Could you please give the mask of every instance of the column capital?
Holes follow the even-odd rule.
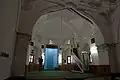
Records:
[[[98,51],[105,50],[110,50],[110,51],[117,46],[115,45],[117,44],[111,43],[113,44],[105,43],[103,44],[97,45]]]
[[[28,41],[32,40],[31,39],[31,36],[33,36],[27,33],[17,32],[16,31],[17,35],[16,37],[19,35],[22,40],[24,37],[28,37]]]
[[[111,71],[112,72],[118,72],[119,70],[118,71],[119,67],[118,69],[118,63],[116,55],[116,49],[115,49],[117,44],[115,43],[110,43],[112,44],[108,43],[103,43],[105,44],[97,45],[98,49],[98,51],[105,50],[109,51],[108,52],[109,60]]]

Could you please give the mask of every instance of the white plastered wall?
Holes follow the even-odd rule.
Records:
[[[1,58],[0,56],[0,80],[3,80],[11,75],[11,70],[12,58],[14,51],[15,40],[16,34],[15,30],[17,17],[18,5],[18,0],[0,0],[0,11],[1,9],[0,16],[0,52],[7,52],[9,54],[9,58]]]
[[[44,15],[38,19],[38,20],[34,26],[33,31],[33,40],[34,38],[35,40],[36,36],[39,41],[39,43],[44,44],[48,44],[49,40],[53,40],[55,43],[56,44],[61,45],[59,44],[63,44],[64,40],[68,40],[72,39],[73,35],[71,34],[76,33],[77,35],[78,40],[79,42],[88,43],[90,46],[91,44],[90,40],[93,38],[95,38],[96,42],[96,45],[99,45],[104,44],[104,39],[101,33],[96,24],[91,24],[87,21],[79,16],[72,13],[66,10],[62,11],[61,11],[48,14]],[[95,62],[94,61],[92,65],[108,65],[109,63],[108,54],[107,50],[100,50],[102,51],[98,51],[98,55],[96,58],[95,56],[93,57]],[[37,40],[36,42],[38,42]]]

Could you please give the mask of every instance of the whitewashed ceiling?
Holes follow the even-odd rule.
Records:
[[[94,36],[93,33],[94,31],[95,33],[95,28],[87,21],[83,18],[67,10],[63,10],[61,11],[55,12],[44,15],[38,19],[38,20],[34,26],[33,33],[33,39],[36,40],[37,40],[43,44],[48,43],[48,40],[54,40],[56,44],[60,44],[65,40],[67,40],[72,39],[73,35],[73,33],[76,33],[79,40],[84,40],[84,41],[89,39],[90,38]]]

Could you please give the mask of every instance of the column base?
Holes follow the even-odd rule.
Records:
[[[89,66],[89,70],[91,73],[100,74],[109,74],[111,72],[110,67],[110,65],[91,65]]]

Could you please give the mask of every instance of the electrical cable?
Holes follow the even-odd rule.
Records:
[[[44,0],[44,1],[55,4],[59,5],[63,7],[64,7],[64,5],[57,2],[52,1],[48,0]]]
[[[41,12],[51,8],[58,7],[60,5],[53,5],[55,6],[51,6],[44,9],[39,12]]]
[[[60,11],[67,9],[68,8],[62,8],[60,9],[49,11],[48,10],[47,14],[50,13]]]
[[[86,17],[82,15],[78,12],[72,8],[68,8],[68,10],[75,13],[85,19],[92,24],[94,23],[89,19]]]

